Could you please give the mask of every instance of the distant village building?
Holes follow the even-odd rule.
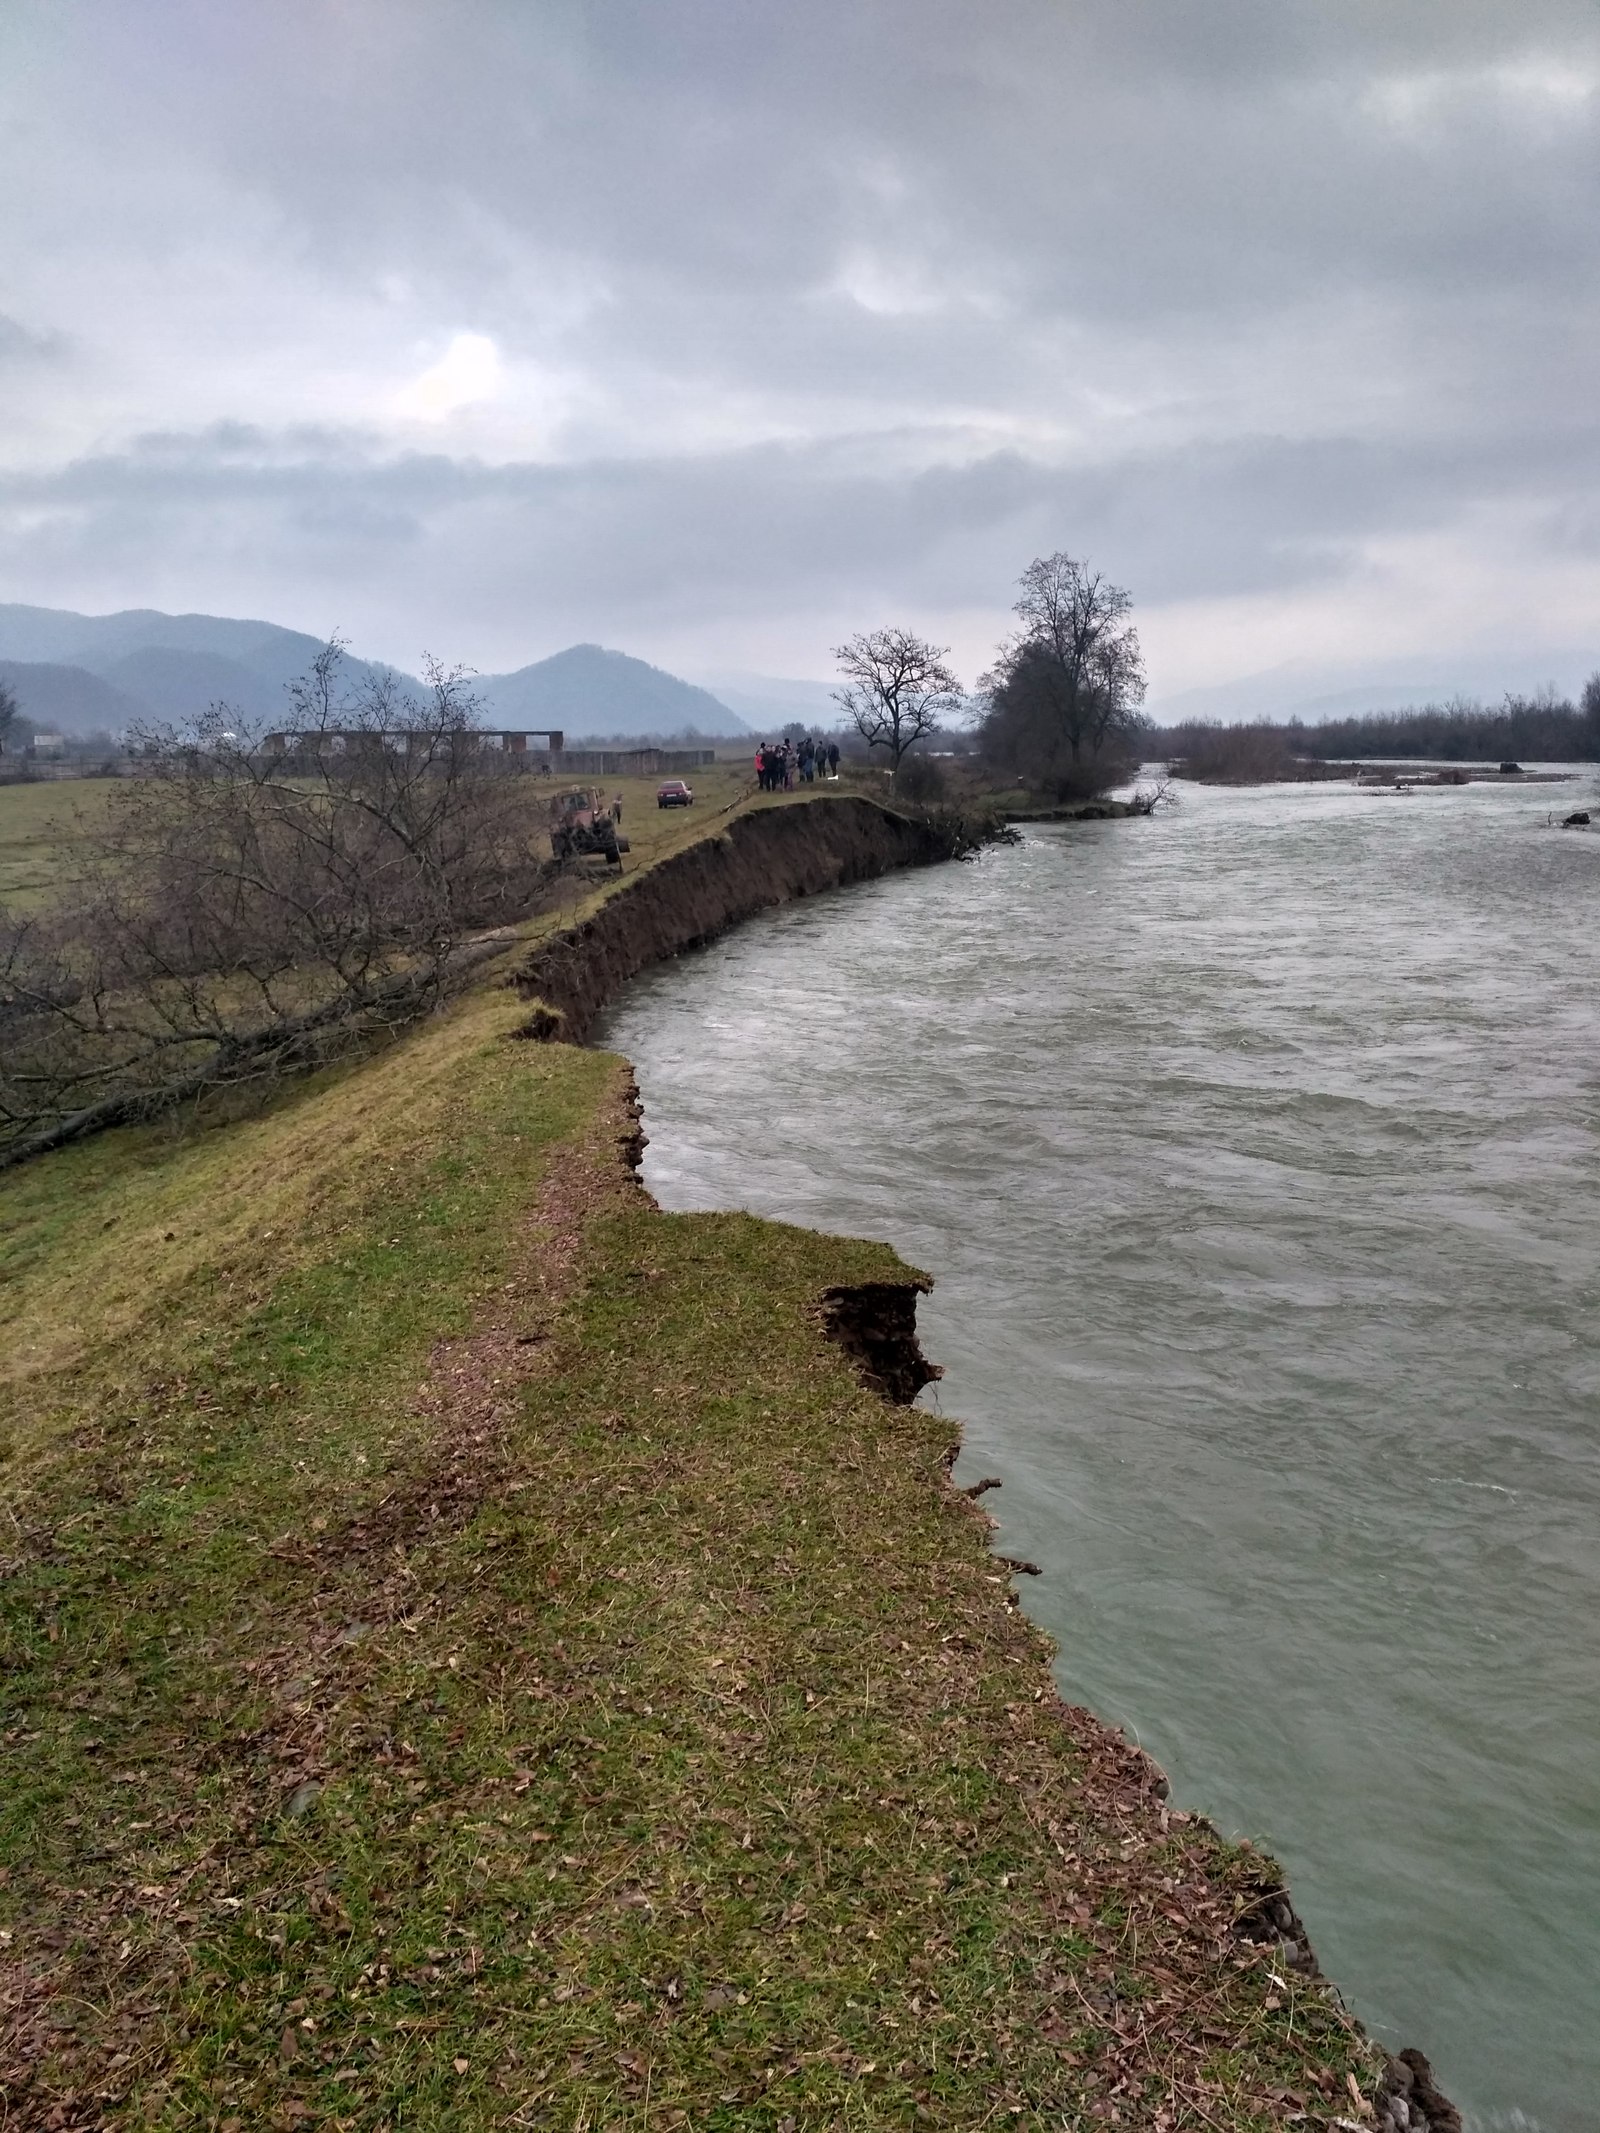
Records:
[[[27,746],[26,753],[31,756],[48,759],[56,759],[66,756],[68,743],[61,734],[50,732],[36,732]]]
[[[664,750],[653,746],[622,750],[568,750],[562,729],[466,729],[458,737],[466,745],[504,752],[526,767],[558,776],[644,776],[675,775],[714,763],[717,757],[713,748]],[[273,756],[313,756],[323,753],[341,754],[386,746],[404,754],[423,747],[437,747],[443,737],[436,728],[274,730],[264,737],[265,752]]]

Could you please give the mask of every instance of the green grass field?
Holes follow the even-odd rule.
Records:
[[[101,822],[108,799],[118,790],[119,779],[67,779],[0,785],[0,903],[15,909],[36,909],[71,886],[86,843]],[[624,829],[633,844],[637,864],[646,864],[694,837],[708,816],[734,803],[753,781],[745,766],[719,763],[693,775],[694,806],[664,811],[656,806],[657,778],[574,781],[600,783],[608,796],[620,792],[624,803]],[[542,837],[550,795],[563,781],[528,778],[530,833]]]
[[[1144,1758],[1054,1697],[1045,1643],[1015,1608],[982,1519],[945,1479],[956,1430],[938,1414],[886,1405],[822,1332],[816,1304],[830,1285],[907,1279],[890,1251],[734,1216],[664,1216],[629,1179],[626,1066],[607,1055],[514,1039],[527,1005],[489,984],[371,1059],[299,1084],[259,1115],[201,1133],[179,1121],[78,1144],[0,1180],[0,1742],[0,2121],[9,2126],[548,2128],[1256,2127],[1332,2121],[1373,2059],[1327,1994],[1233,1931],[1272,1870],[1164,1805]],[[714,824],[713,808],[637,822],[641,859]]]
[[[108,794],[116,790],[116,779],[59,780],[0,785],[0,903],[15,909],[32,909],[49,900],[70,884],[86,836],[98,823]]]

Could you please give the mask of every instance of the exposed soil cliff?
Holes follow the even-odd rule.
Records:
[[[703,943],[764,908],[949,856],[950,845],[936,827],[890,811],[863,797],[820,798],[800,806],[759,810],[734,818],[719,835],[702,840],[624,885],[592,917],[538,948],[518,970],[514,981],[523,995],[540,1003],[525,1031],[529,1037],[582,1043],[598,1015],[628,980],[653,963]]]
[[[865,1283],[830,1286],[821,1299],[822,1323],[827,1334],[850,1354],[866,1384],[897,1405],[910,1406],[924,1386],[943,1377],[942,1367],[929,1363],[921,1352],[916,1333],[917,1296],[932,1285],[924,1276],[897,1283]]]

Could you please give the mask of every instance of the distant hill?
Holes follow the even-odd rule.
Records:
[[[0,602],[0,663],[18,662],[64,676],[75,672],[90,679],[58,683],[49,717],[68,733],[121,728],[134,719],[182,721],[221,701],[249,719],[279,720],[286,710],[285,685],[306,672],[324,640],[262,621],[132,610],[100,616]],[[108,718],[106,687],[124,706]],[[38,725],[46,718],[23,700],[23,709]],[[371,663],[351,659],[349,666],[357,675]]]
[[[733,672],[708,675],[708,686],[746,721],[750,731],[772,735],[781,731],[785,725],[797,721],[823,731],[837,728],[844,716],[832,693],[836,684],[818,680],[785,679],[753,673]]]
[[[78,665],[103,675],[125,657],[150,649],[220,656],[252,672],[301,672],[321,647],[319,638],[267,622],[138,609],[97,616],[40,607],[0,603],[0,657]]]
[[[82,667],[46,662],[30,662],[0,658],[0,681],[14,693],[20,711],[36,729],[79,735],[97,732],[114,734],[145,713],[139,701]]]
[[[186,721],[220,700],[246,718],[277,723],[286,713],[285,685],[307,672],[324,641],[268,622],[138,609],[100,616],[0,602],[0,665],[59,678],[29,683],[42,693],[36,709],[17,680],[12,683],[33,723],[72,733],[123,729],[131,720]],[[750,731],[738,714],[710,693],[632,656],[593,645],[579,645],[511,673],[484,676],[473,682],[487,724],[559,729],[574,736],[696,733],[726,736]],[[346,662],[352,679],[379,666],[351,658]],[[421,690],[414,678],[393,669],[403,686]]]
[[[282,647],[267,647],[255,664],[217,652],[176,648],[151,644],[107,662],[101,670],[108,681],[165,718],[181,722],[199,715],[214,703],[223,702],[246,718],[282,722],[286,706],[285,683],[303,673],[320,646],[286,666]]]
[[[488,723],[531,728],[558,727],[571,737],[669,735],[690,731],[707,736],[747,733],[744,721],[715,696],[635,657],[583,643],[509,674],[484,676],[474,684]]]

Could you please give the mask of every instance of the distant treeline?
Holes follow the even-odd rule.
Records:
[[[1508,695],[1494,708],[1466,698],[1307,726],[1298,720],[1230,725],[1192,722],[1151,733],[1151,746],[1159,746],[1192,777],[1221,782],[1257,782],[1315,774],[1314,764],[1370,757],[1463,762],[1600,760],[1600,675],[1589,679],[1577,703],[1548,689],[1531,696]]]

